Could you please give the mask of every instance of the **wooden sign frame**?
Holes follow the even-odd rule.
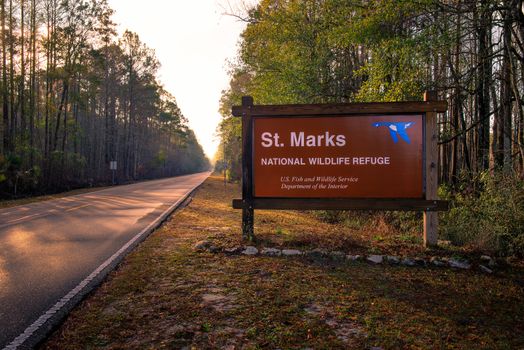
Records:
[[[439,200],[437,196],[438,178],[438,144],[437,113],[447,112],[447,101],[436,101],[436,93],[426,91],[423,102],[363,103],[341,104],[277,105],[253,105],[253,97],[247,96],[242,97],[242,105],[232,107],[232,115],[242,118],[242,199],[233,199],[233,208],[242,210],[242,233],[244,238],[250,240],[254,239],[254,209],[267,209],[286,210],[290,209],[313,210],[389,210],[424,211],[424,245],[429,246],[437,244],[438,219],[436,211],[448,210],[448,202]],[[420,113],[424,121],[423,132],[423,166],[424,198],[420,199],[382,198],[377,199],[371,198],[277,198],[255,197],[253,191],[253,142],[254,118],[261,117],[312,117],[333,116],[407,114]]]

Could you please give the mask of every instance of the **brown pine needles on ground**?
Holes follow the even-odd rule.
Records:
[[[461,271],[433,268],[410,268],[305,258],[228,255],[196,252],[192,245],[205,238],[225,247],[240,244],[240,212],[230,208],[231,199],[238,196],[238,185],[228,185],[226,191],[219,177],[211,177],[202,186],[189,206],[181,210],[127,257],[120,267],[112,273],[106,282],[80,305],[41,348],[48,349],[102,348],[107,349],[304,349],[367,349],[375,346],[386,349],[511,349],[524,347],[524,287],[522,270],[513,267],[488,276],[475,271]],[[259,246],[310,247],[319,244],[327,248],[344,248],[365,251],[382,249],[348,231],[341,232],[340,227],[320,222],[308,212],[255,212]],[[424,253],[422,248],[408,247],[408,251]],[[382,244],[391,250],[393,245]]]

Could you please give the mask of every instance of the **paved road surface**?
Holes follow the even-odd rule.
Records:
[[[8,344],[32,323],[132,238],[160,215],[181,197],[204,180],[210,173],[202,173],[191,175],[127,185],[79,195],[0,210],[0,350]]]

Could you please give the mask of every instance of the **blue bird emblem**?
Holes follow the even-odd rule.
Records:
[[[378,122],[371,124],[375,127],[383,126],[387,127],[395,144],[399,141],[398,136],[403,139],[406,143],[410,144],[410,140],[406,130],[407,129],[412,126],[416,122]]]

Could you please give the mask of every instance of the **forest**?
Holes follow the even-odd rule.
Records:
[[[240,104],[241,95],[252,95],[256,104],[410,101],[422,100],[424,90],[436,91],[439,99],[448,101],[448,112],[439,116],[439,193],[441,198],[451,200],[451,210],[441,215],[441,237],[454,243],[492,250],[502,254],[524,254],[524,10],[521,0],[262,0],[255,6],[247,6],[229,13],[248,24],[241,36],[237,58],[230,62],[230,86],[222,94],[220,111],[223,118],[218,129],[222,141],[217,165],[226,169],[229,181],[239,180],[241,144],[240,120],[231,116],[231,106]],[[417,214],[385,213],[323,213],[330,221],[352,221],[357,214],[358,219],[381,220],[400,230],[420,230],[419,220],[412,220],[412,227],[406,227],[409,218],[418,218]]]
[[[165,90],[156,77],[160,64],[153,50],[147,47],[134,32],[126,31],[119,37],[112,16],[113,12],[106,0],[1,0],[0,17],[1,24],[0,101],[2,118],[0,122],[2,139],[0,146],[0,198],[9,198],[65,190],[79,187],[110,184],[113,180],[109,162],[116,161],[117,169],[114,175],[118,183],[169,176],[205,170],[210,166],[202,149],[177,104],[175,97]]]

